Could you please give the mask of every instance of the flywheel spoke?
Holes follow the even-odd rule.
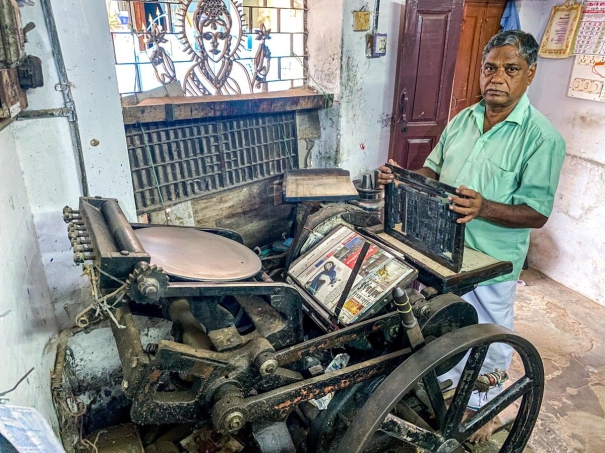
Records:
[[[444,436],[448,437],[457,432],[471,395],[474,389],[476,381],[478,377],[489,348],[489,344],[483,344],[472,349],[462,374],[450,406],[445,417],[443,428]]]
[[[506,389],[483,407],[472,417],[461,425],[459,433],[460,437],[465,439],[478,430],[518,399],[530,391],[536,385],[529,377],[524,376],[510,387]]]
[[[388,376],[369,397],[353,419],[340,442],[336,453],[362,453],[373,451],[371,444],[374,435],[379,429],[395,442],[399,440],[427,451],[457,452],[465,450],[463,443],[470,435],[478,430],[515,401],[521,399],[520,409],[500,452],[523,451],[536,421],[542,399],[544,375],[540,356],[531,343],[511,331],[496,325],[483,324],[464,327],[444,335],[429,343],[417,351]],[[489,346],[495,343],[504,343],[513,347],[521,357],[526,375],[493,399],[468,420],[461,421]],[[427,429],[427,425],[399,408],[406,420],[402,420],[392,415],[392,411],[404,397],[417,387],[420,382],[424,383],[427,393],[434,396],[428,400],[438,420],[441,412],[444,429],[435,433]],[[465,354],[469,349],[471,353],[449,410],[443,409],[444,403],[441,392],[432,390],[439,387],[435,372],[456,357]]]
[[[433,410],[433,413],[438,423],[439,429],[443,429],[446,411],[446,407],[442,392],[437,377],[436,372],[433,370],[426,375],[423,379],[423,382],[430,402]]]
[[[420,448],[427,451],[435,451],[446,441],[442,436],[434,432],[422,428],[410,422],[404,420],[391,414],[388,414],[379,429],[383,432],[397,439]]]

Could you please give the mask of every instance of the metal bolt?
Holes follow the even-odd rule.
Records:
[[[120,254],[124,256],[128,256],[129,255],[129,251],[125,250],[121,250],[120,253]]]
[[[399,333],[399,326],[394,326],[389,329],[389,336],[392,338],[397,337]]]
[[[422,307],[420,311],[420,315],[424,317],[429,316],[431,312],[431,307],[428,305],[426,305]]]
[[[259,370],[261,375],[264,376],[270,375],[274,373],[277,369],[278,367],[278,361],[272,358],[263,362]]]
[[[227,343],[232,344],[236,342],[236,340],[232,337],[230,337],[227,341]]]
[[[228,415],[225,419],[224,426],[229,430],[237,430],[243,425],[244,421],[244,414],[239,411],[234,411]]]
[[[260,354],[255,358],[255,364],[260,372],[261,376],[265,376],[273,374],[278,368],[278,363],[273,352],[266,351]]]
[[[140,281],[138,285],[138,289],[143,296],[152,298],[157,294],[159,290],[158,283],[154,280],[145,278]]]
[[[127,380],[123,380],[121,385],[122,389],[122,390],[126,391],[127,390],[129,386],[129,382]]]

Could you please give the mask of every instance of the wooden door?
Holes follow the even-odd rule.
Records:
[[[421,167],[440,136],[448,120],[453,81],[463,10],[463,0],[408,0],[404,9],[400,35],[394,110],[394,127],[392,131],[389,156],[405,168],[416,169]]]
[[[481,100],[479,80],[483,49],[491,37],[500,31],[500,22],[507,0],[468,0],[465,4],[454,78],[450,117],[451,118],[465,108]]]

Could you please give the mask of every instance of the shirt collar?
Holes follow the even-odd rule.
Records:
[[[513,122],[521,125],[524,119],[527,110],[530,104],[527,94],[523,94],[523,95],[517,104],[508,116],[504,121],[507,122]],[[478,126],[480,130],[483,130],[483,122],[485,111],[485,101],[481,100],[480,102],[471,107],[472,113],[476,120]]]

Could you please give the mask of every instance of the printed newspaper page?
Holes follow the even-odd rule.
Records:
[[[342,224],[334,230],[318,245],[294,262],[288,274],[332,314],[355,264],[365,240],[362,236]],[[361,316],[375,303],[381,299],[399,282],[414,272],[412,268],[397,259],[391,254],[373,244],[369,248],[363,264],[340,314],[339,323],[347,325],[355,321]]]

